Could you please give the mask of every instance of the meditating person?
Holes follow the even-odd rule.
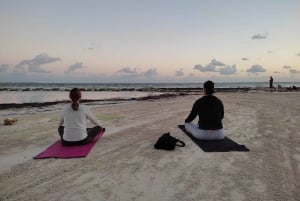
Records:
[[[90,110],[88,106],[80,104],[81,95],[81,91],[77,88],[73,88],[70,92],[69,96],[72,102],[70,104],[66,105],[62,112],[61,117],[59,122],[59,126],[58,131],[61,138],[61,141],[64,146],[68,146],[81,145],[86,144],[92,141],[103,128],[101,127],[99,122]],[[87,129],[86,124],[88,118],[95,126],[95,127]]]
[[[213,95],[214,91],[214,83],[210,80],[205,82],[203,86],[204,96],[197,100],[194,104],[190,113],[185,121],[185,129],[192,135],[197,139],[206,140],[220,140],[224,138],[224,133],[223,129],[222,120],[224,116],[224,107],[222,102],[220,99]],[[198,116],[199,117],[198,126],[191,122]]]

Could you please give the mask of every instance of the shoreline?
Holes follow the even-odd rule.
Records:
[[[144,97],[132,98],[120,98],[100,99],[83,99],[79,102],[84,103],[89,103],[100,102],[104,103],[99,105],[112,104],[116,104],[119,102],[138,101],[147,100],[151,100],[165,98],[169,98],[177,96],[188,95],[186,94],[171,94],[167,93],[165,94],[153,95],[149,95]],[[54,105],[61,104],[69,103],[71,101],[67,100],[63,100],[63,101],[42,102],[22,103],[4,103],[0,104],[0,110],[10,109],[15,108],[26,108],[43,107],[50,106]],[[105,102],[109,102],[110,103],[105,103]]]
[[[97,99],[82,99],[82,103],[102,102],[102,103],[106,102],[110,102],[109,104],[114,104],[111,102],[131,101],[151,100],[155,99],[168,98],[179,96],[191,95],[196,94],[201,94],[202,88],[164,88],[160,87],[158,88],[136,89],[133,88],[131,89],[126,88],[122,89],[111,90],[111,89],[107,90],[81,89],[83,91],[89,91],[93,92],[104,91],[112,91],[116,92],[120,91],[124,92],[125,91],[132,91],[149,92],[153,93],[154,92],[161,93],[163,94],[154,95],[150,94],[146,96],[139,97],[125,98],[119,98]],[[217,88],[214,90],[218,93],[231,92],[238,92],[245,93],[253,91],[278,92],[296,92],[300,91],[300,88],[284,87],[286,88],[259,88],[243,87],[241,88]],[[68,103],[68,100],[63,100],[59,101],[40,102],[22,103],[0,103],[0,110],[10,109],[17,108],[24,108],[45,107],[60,104]],[[35,91],[34,89],[29,91]]]

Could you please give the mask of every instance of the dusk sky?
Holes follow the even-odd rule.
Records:
[[[217,82],[229,82],[268,81],[269,76],[273,76],[275,81],[300,81],[300,0],[186,0],[129,0],[109,1],[95,0],[0,0],[0,82],[154,82],[202,82],[207,79],[211,79]]]

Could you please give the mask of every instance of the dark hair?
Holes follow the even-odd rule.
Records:
[[[73,110],[77,111],[79,107],[79,103],[78,102],[81,98],[81,93],[80,89],[76,88],[73,88],[70,92],[69,96],[72,101],[72,106]]]
[[[207,95],[210,95],[214,93],[215,92],[214,89],[214,83],[211,81],[209,80],[205,82],[203,86],[204,86],[205,91]]]

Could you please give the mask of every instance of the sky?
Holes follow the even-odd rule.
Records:
[[[0,0],[0,82],[88,82],[92,83],[121,82],[128,83],[145,82],[202,82],[209,79],[219,82],[266,82],[271,75],[275,81],[300,82],[300,0],[150,0],[92,0]]]

